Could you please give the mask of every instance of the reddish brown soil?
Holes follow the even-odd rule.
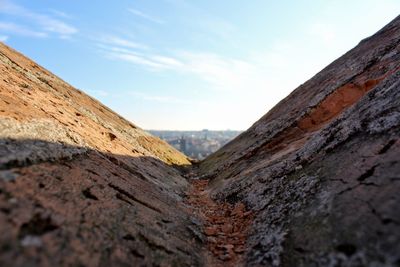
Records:
[[[226,202],[222,203],[218,203],[212,200],[207,192],[208,180],[193,180],[191,184],[191,188],[187,196],[187,202],[194,214],[198,216],[204,222],[204,233],[207,238],[207,245],[209,253],[207,266],[237,266],[241,265],[243,256],[245,251],[245,245],[248,229],[254,214],[250,211],[246,211],[245,205],[239,202],[234,205]]]
[[[363,83],[348,83],[334,91],[333,93],[328,96],[315,108],[308,114],[297,123],[298,127],[303,130],[308,132],[317,130],[337,116],[344,110],[355,103],[364,95],[369,91],[383,79],[383,77],[376,79],[368,80]]]
[[[271,154],[270,160],[273,160],[296,149],[297,149],[304,145],[311,136],[326,125],[359,100],[363,96],[373,88],[389,74],[394,72],[390,72],[376,79],[371,79],[364,82],[354,82],[348,83],[339,88],[329,95],[307,114],[302,118],[293,126],[286,129],[280,134],[265,145],[264,145],[263,150]],[[256,151],[246,156],[247,158],[253,156]],[[362,76],[357,78],[362,81]]]

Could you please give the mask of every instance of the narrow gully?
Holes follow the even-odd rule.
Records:
[[[189,207],[190,212],[203,222],[203,233],[206,238],[206,245],[207,249],[206,266],[239,266],[243,264],[243,260],[246,249],[246,242],[248,230],[253,218],[253,213],[247,210],[244,204],[240,202],[233,204],[226,202],[219,202],[212,199],[208,188],[209,180],[198,179],[193,172],[187,176],[191,184],[185,200]]]

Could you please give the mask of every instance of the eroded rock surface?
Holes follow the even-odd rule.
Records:
[[[188,182],[176,168],[190,163],[187,158],[164,142],[150,135],[131,123],[125,120],[98,102],[72,87],[31,61],[0,43],[0,250],[0,266],[202,266],[203,245],[196,238],[195,232],[201,228],[192,222],[191,215],[183,204]]]
[[[256,214],[248,236],[245,265],[252,266],[400,266],[400,21],[400,16],[373,36],[362,41],[359,45],[331,64],[297,89],[240,136],[202,162],[200,166],[202,177],[210,179],[211,196],[217,201],[242,202]]]
[[[150,135],[5,45],[0,46],[0,266],[290,266],[400,266],[400,16],[374,35],[364,41],[298,88],[244,133],[194,168],[189,167],[189,159],[162,141]]]
[[[253,219],[253,213],[247,210],[243,203],[240,202],[233,204],[226,202],[214,202],[207,191],[208,180],[197,180],[192,180],[192,187],[188,193],[187,202],[193,215],[197,217],[200,221],[198,222],[202,225],[203,232],[199,237],[207,247],[209,252],[204,259],[207,266],[227,266],[239,266],[243,265],[243,256],[246,250],[246,242],[249,226]]]

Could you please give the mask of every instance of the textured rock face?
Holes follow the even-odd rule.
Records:
[[[400,16],[375,35],[365,40],[298,88],[240,136],[194,168],[183,168],[191,162],[166,143],[148,134],[5,45],[0,45],[0,266],[297,266],[400,266]]]
[[[52,141],[62,141],[69,144],[90,147],[95,150],[133,156],[143,156],[156,157],[168,164],[182,165],[190,163],[186,157],[159,139],[152,136],[121,117],[97,101],[89,97],[39,66],[22,55],[0,43],[0,71],[1,75],[0,84],[1,93],[0,106],[2,137],[31,138]],[[7,129],[8,125],[14,125],[20,129]]]
[[[146,133],[96,101],[70,86],[34,63],[4,45],[0,45],[0,231],[0,266],[185,266],[202,265],[201,248],[196,238],[197,225],[191,221],[189,212],[182,202],[188,183],[174,166],[190,164],[186,157],[162,141]]]
[[[298,88],[244,133],[201,163],[200,169],[203,176],[211,179],[211,194],[215,199],[232,202],[243,201],[256,214],[247,241],[246,265],[251,266],[400,266],[400,40],[400,16],[374,35],[362,41],[359,45],[334,62]]]

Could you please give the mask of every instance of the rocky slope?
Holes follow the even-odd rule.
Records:
[[[347,53],[295,90],[244,133],[201,163],[200,170],[203,178],[211,179],[209,190],[212,197],[218,200],[233,203],[243,201],[255,214],[247,241],[246,265],[251,266],[400,266],[400,20],[398,16],[394,21]]]
[[[365,40],[298,88],[240,136],[196,166],[191,167],[188,159],[165,143],[150,135],[7,46],[0,45],[0,266],[308,266],[400,266],[400,16],[374,35]]]
[[[0,242],[0,266],[136,266],[140,263],[147,266],[164,266],[179,265],[184,266],[201,265],[201,248],[196,240],[197,226],[182,201],[189,184],[175,167],[190,164],[187,158],[164,142],[150,135],[119,116],[98,102],[72,87],[20,54],[0,43]]]

